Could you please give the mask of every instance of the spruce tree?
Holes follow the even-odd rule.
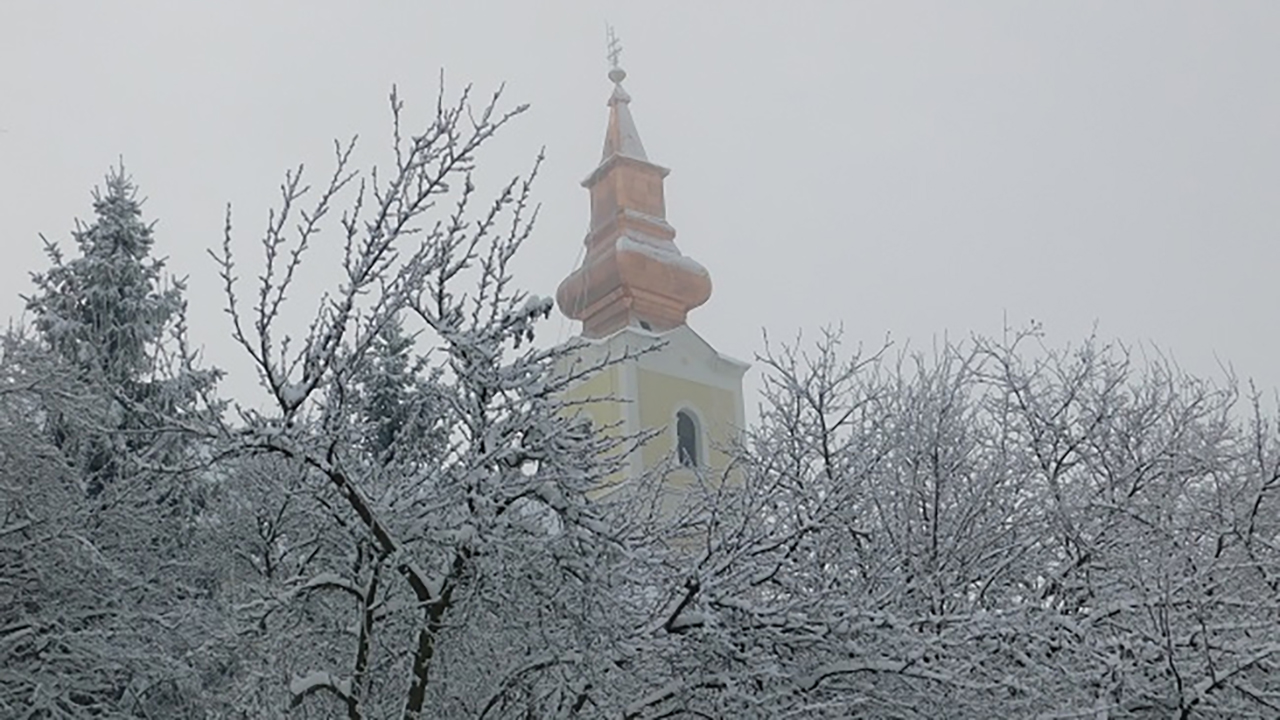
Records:
[[[360,430],[360,445],[382,466],[393,462],[412,463],[417,458],[440,450],[445,441],[440,425],[441,407],[437,383],[439,372],[427,370],[425,359],[414,356],[415,338],[405,331],[401,318],[395,316],[380,329],[370,346],[368,354],[356,371],[353,386],[356,397],[357,417],[353,419]]]
[[[136,187],[121,165],[107,173],[104,189],[93,190],[94,221],[87,225],[78,222],[73,237],[80,254],[67,261],[56,244],[44,240],[53,267],[32,277],[38,291],[26,300],[37,332],[53,354],[77,372],[80,380],[101,391],[110,424],[99,437],[89,438],[70,430],[72,424],[54,415],[48,419],[53,438],[73,462],[83,469],[88,491],[95,493],[123,472],[123,456],[155,443],[147,429],[146,408],[171,413],[185,401],[175,401],[173,390],[190,396],[194,385],[177,377],[164,377],[162,343],[166,330],[183,310],[182,283],[163,281],[164,260],[152,257],[154,227],[144,220]]]
[[[88,226],[79,223],[73,235],[81,256],[65,262],[59,247],[48,241],[44,244],[54,267],[32,277],[40,292],[28,299],[28,309],[34,313],[36,330],[59,356],[85,371],[92,379],[108,382],[123,389],[136,391],[152,368],[153,351],[167,325],[181,309],[181,288],[177,285],[162,289],[163,260],[150,257],[154,241],[152,225],[144,222],[136,187],[121,167],[113,168],[106,177],[105,190],[93,190],[95,221]]]
[[[94,217],[74,230],[75,247],[65,256],[53,242],[45,242],[52,266],[33,277],[37,289],[27,300],[34,343],[12,333],[0,348],[0,529],[30,527],[30,532],[0,532],[0,577],[25,578],[0,593],[0,627],[29,624],[26,642],[0,654],[0,716],[17,701],[32,705],[31,717],[203,717],[201,692],[220,681],[225,656],[210,638],[223,622],[220,535],[200,517],[212,486],[209,473],[185,471],[209,445],[192,442],[218,373],[196,370],[182,338],[183,286],[165,278],[164,262],[154,257],[153,226],[144,218],[137,188],[119,166],[93,194]],[[15,526],[7,519],[26,516],[28,525]]]

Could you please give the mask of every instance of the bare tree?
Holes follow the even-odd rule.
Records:
[[[808,350],[784,346],[761,357],[767,371],[761,416],[741,454],[745,483],[735,492],[709,492],[702,514],[688,516],[704,539],[680,569],[687,577],[671,623],[685,645],[669,652],[670,681],[638,699],[625,715],[642,719],[684,713],[762,717],[958,717],[1021,716],[1066,717],[1268,717],[1276,711],[1276,653],[1274,564],[1278,442],[1274,423],[1253,407],[1252,419],[1243,416],[1233,384],[1219,386],[1187,376],[1163,360],[1138,365],[1126,350],[1090,341],[1067,353],[1040,346],[1035,333],[1023,333],[1007,344],[984,339],[942,347],[932,356],[841,355],[838,334],[829,334]]]
[[[239,299],[230,220],[219,260],[236,340],[253,360],[272,403],[269,411],[240,410],[240,423],[223,431],[242,451],[280,456],[315,481],[314,496],[330,511],[311,514],[311,522],[354,526],[343,566],[292,579],[288,603],[327,592],[344,599],[354,628],[345,665],[314,667],[308,657],[286,658],[293,674],[292,704],[305,707],[326,697],[337,700],[350,717],[387,716],[395,705],[404,716],[476,714],[507,706],[520,693],[523,711],[548,716],[581,707],[590,655],[573,633],[610,595],[598,588],[601,556],[617,545],[585,495],[610,471],[610,449],[620,441],[589,432],[562,398],[564,388],[594,370],[569,363],[569,347],[535,348],[534,327],[551,309],[551,300],[531,296],[512,287],[509,263],[531,229],[536,212],[529,199],[534,171],[505,185],[477,216],[470,215],[477,193],[472,177],[479,148],[524,108],[501,113],[498,94],[476,111],[466,91],[455,104],[440,103],[422,131],[404,134],[401,100],[392,92],[394,166],[388,174],[351,170],[352,143],[337,146],[336,169],[311,200],[300,169],[285,176],[280,208],[272,213],[264,237],[265,265],[250,303]],[[306,253],[342,198],[347,204],[336,223],[344,239],[343,282],[324,297],[307,336],[295,345],[281,325],[281,312]],[[430,369],[395,387],[370,388],[387,370],[371,373],[380,340],[404,318],[416,321],[418,355],[431,357]],[[368,399],[380,393],[380,410],[372,414]]]
[[[0,714],[16,717],[138,717],[170,715],[199,718],[211,710],[226,656],[218,643],[223,615],[216,599],[217,567],[207,562],[217,551],[209,533],[195,521],[201,494],[186,475],[151,470],[123,455],[120,467],[129,468],[93,493],[85,492],[83,468],[49,435],[48,417],[59,417],[58,429],[81,437],[110,439],[116,432],[116,396],[31,340],[10,333],[0,351],[0,563]]]

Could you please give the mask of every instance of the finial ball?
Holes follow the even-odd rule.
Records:
[[[609,79],[616,84],[621,82],[626,78],[626,73],[621,67],[614,67],[609,71],[608,76]]]

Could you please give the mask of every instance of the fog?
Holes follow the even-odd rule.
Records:
[[[4,221],[0,316],[20,318],[29,272],[46,267],[40,234],[70,250],[74,220],[91,218],[90,191],[120,158],[139,185],[170,271],[188,277],[192,334],[208,361],[231,371],[225,390],[245,398],[253,388],[253,372],[231,343],[218,278],[205,249],[219,245],[228,202],[244,278],[255,276],[255,244],[285,169],[304,163],[319,181],[332,167],[332,141],[359,133],[362,162],[384,158],[389,136],[388,91],[396,83],[412,118],[430,113],[443,74],[447,97],[471,83],[481,100],[505,82],[504,103],[532,105],[481,157],[483,188],[528,168],[541,146],[548,155],[537,185],[541,221],[519,264],[519,283],[546,296],[577,264],[587,220],[587,194],[578,184],[598,163],[611,87],[606,77],[605,23],[617,27],[635,120],[651,160],[672,169],[666,185],[668,214],[681,249],[711,270],[715,292],[689,323],[722,352],[749,360],[761,348],[763,331],[783,340],[841,325],[850,344],[930,349],[937,342],[1039,323],[1052,346],[1076,342],[1093,332],[1149,354],[1157,347],[1192,373],[1219,376],[1229,368],[1270,393],[1280,384],[1275,268],[1280,267],[1280,43],[1280,5],[1273,3],[829,3],[537,2],[356,4],[332,3],[156,3],[10,3],[0,6],[0,215]],[[323,241],[305,278],[317,295],[330,278]],[[566,339],[576,328],[556,315],[546,339]],[[313,298],[297,297],[297,333],[303,333]]]

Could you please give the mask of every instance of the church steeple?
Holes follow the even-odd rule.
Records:
[[[596,495],[601,498],[629,487],[628,480],[659,469],[663,474],[661,513],[675,514],[690,489],[712,483],[741,481],[727,450],[736,442],[744,425],[742,379],[749,365],[719,352],[686,323],[688,312],[708,301],[712,284],[705,268],[681,253],[674,242],[676,232],[666,220],[663,182],[669,170],[649,161],[630,111],[631,99],[621,84],[627,75],[617,63],[619,45],[610,30],[610,78],[614,86],[608,102],[609,114],[601,163],[582,183],[590,192],[591,208],[584,262],[560,284],[556,297],[563,313],[582,322],[582,336],[593,341],[574,344],[568,368],[600,367],[565,392],[573,407],[587,414],[597,431],[627,438],[648,436],[648,441],[624,452],[625,469],[604,481]]]
[[[664,179],[670,170],[649,161],[630,111],[630,97],[621,84],[627,75],[617,62],[619,48],[613,40],[610,55],[613,65],[607,77],[615,84],[607,105],[610,109],[601,163],[581,184],[589,190],[591,202],[590,227],[584,242],[587,249],[582,265],[558,286],[557,302],[566,316],[583,322],[583,336],[600,338],[630,325],[661,333],[685,324],[688,312],[706,302],[711,292],[710,276],[704,267],[681,253],[674,242],[675,230],[665,219]]]

